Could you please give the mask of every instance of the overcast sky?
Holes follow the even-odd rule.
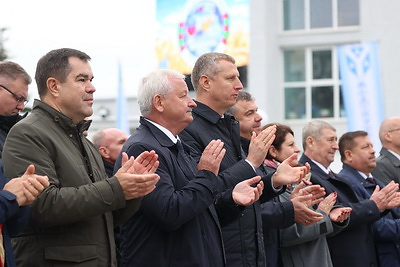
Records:
[[[139,78],[156,68],[153,49],[155,22],[155,0],[116,0],[112,1],[94,0],[75,0],[61,1],[39,0],[0,0],[1,11],[0,18],[0,27],[6,27],[5,38],[5,47],[8,51],[9,59],[18,63],[27,70],[33,79],[38,58],[53,49],[67,47],[78,49],[87,53],[92,59],[90,63],[95,76],[94,83],[97,90],[94,96],[100,98],[115,97],[118,85],[118,62],[121,62],[122,70],[123,84],[126,96],[136,95],[136,90]],[[37,97],[36,85],[33,81],[29,91],[30,98]]]

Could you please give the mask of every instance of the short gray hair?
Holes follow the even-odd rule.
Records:
[[[95,132],[92,137],[92,142],[94,146],[98,149],[102,146],[103,140],[105,136],[105,128],[102,128]]]
[[[22,78],[26,85],[29,85],[32,81],[32,80],[29,74],[18,64],[14,62],[10,61],[2,61],[4,62],[0,62],[0,76],[4,76],[13,79],[11,80],[15,80],[18,78]]]
[[[160,69],[162,70],[157,70],[150,73],[143,78],[139,84],[138,95],[137,99],[138,103],[142,116],[146,116],[149,115],[152,109],[152,102],[153,98],[156,94],[165,95],[169,93],[174,89],[170,83],[169,78],[176,78],[183,79],[186,77],[181,73],[174,70]]]
[[[196,92],[199,88],[199,80],[202,75],[205,75],[211,78],[214,78],[216,74],[220,71],[218,64],[220,60],[225,60],[234,64],[235,64],[235,59],[231,56],[226,54],[213,52],[214,53],[208,53],[204,54],[198,58],[193,68],[191,76],[191,80],[193,87]]]
[[[330,129],[334,131],[336,131],[336,130],[333,126],[326,122],[321,120],[315,120],[310,122],[305,125],[302,131],[302,142],[304,152],[306,149],[306,143],[307,137],[311,136],[313,138],[317,140],[318,140],[321,134],[323,129]]]
[[[236,103],[239,101],[255,101],[254,97],[248,92],[243,90],[240,90],[238,94],[238,96],[236,100]],[[226,111],[226,113],[227,113],[234,116],[238,113],[237,112],[236,104],[235,104]]]

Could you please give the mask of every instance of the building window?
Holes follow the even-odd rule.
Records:
[[[336,50],[333,46],[329,48],[311,48],[291,50],[283,50],[284,64],[284,87],[285,119],[303,119],[326,118],[340,118],[345,116],[344,111],[343,102],[340,90],[340,81],[336,56]]]
[[[284,14],[284,30],[301,30],[305,28],[305,19],[304,12],[299,12],[299,10],[305,11],[304,10],[304,2],[305,0],[292,1],[288,0],[284,0],[283,4]]]
[[[284,23],[283,21],[284,31],[301,30],[309,30],[325,28],[334,28],[351,26],[355,26],[359,25],[359,0],[283,0]]]

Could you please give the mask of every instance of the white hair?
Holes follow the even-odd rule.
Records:
[[[184,79],[186,77],[179,72],[174,70],[160,69],[162,70],[157,70],[150,73],[144,77],[141,81],[139,85],[137,101],[142,115],[146,116],[151,113],[152,106],[152,102],[153,98],[156,94],[165,95],[169,93],[174,89],[171,85],[169,79],[174,78]]]

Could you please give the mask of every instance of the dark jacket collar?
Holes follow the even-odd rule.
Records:
[[[240,141],[243,149],[246,155],[248,155],[249,146],[250,144],[250,140],[242,137],[240,137]]]
[[[113,175],[114,169],[114,164],[108,161],[103,158],[103,162],[107,176],[110,177],[114,176]]]
[[[166,147],[171,147],[174,145],[175,145],[171,139],[158,128],[154,125],[146,120],[145,118],[141,116],[140,119],[140,124],[144,127],[148,128],[151,133],[157,140],[160,144],[161,146]]]
[[[14,115],[0,115],[0,129],[5,132],[8,133],[11,128],[12,127],[19,121],[24,118],[29,114],[27,113],[26,113],[22,116],[18,114]]]
[[[77,125],[73,123],[72,119],[63,114],[47,104],[37,99],[35,99],[33,106],[33,111],[36,110],[42,110],[47,113],[49,114],[49,116],[65,130],[68,131],[74,131],[77,129],[80,134],[84,131],[88,130],[92,121],[90,120],[83,120],[77,124]]]
[[[345,163],[343,163],[342,168],[343,170],[348,172],[352,174],[356,179],[357,177],[358,182],[363,183],[365,182],[365,178],[361,176],[361,174],[355,169],[349,165]],[[341,176],[341,178],[343,178],[347,180],[349,183],[353,182],[355,181],[350,181],[352,180],[348,177]]]
[[[331,178],[327,173],[316,164],[307,156],[303,153],[301,157],[300,158],[299,162],[303,164],[307,163],[306,162],[310,164],[311,168],[311,173],[317,173],[319,177],[320,177],[326,180],[327,179]],[[335,175],[336,177],[336,174]]]
[[[212,109],[208,106],[202,103],[195,100],[194,100],[197,105],[197,107],[193,109],[193,113],[215,124],[221,119],[221,115]],[[224,113],[224,117],[232,117],[231,115],[225,114]]]

